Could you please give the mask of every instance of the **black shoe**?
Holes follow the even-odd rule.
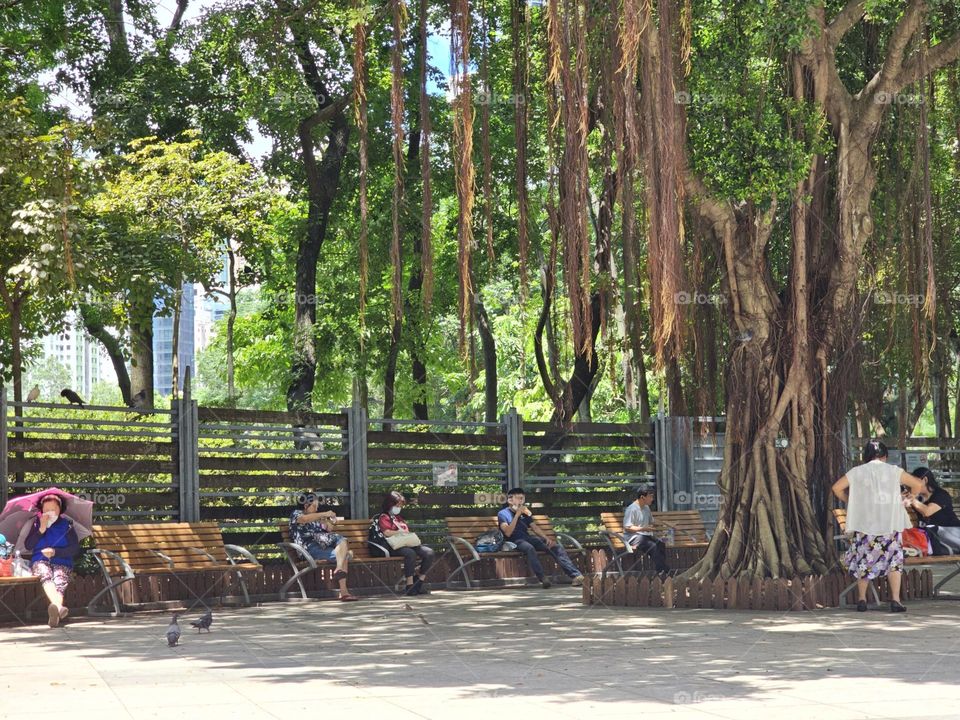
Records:
[[[858,600],[856,608],[858,612],[866,612],[868,608],[866,600]]]
[[[543,589],[548,589],[552,587],[552,583],[548,579],[544,578],[538,578],[540,582]]]
[[[414,595],[425,595],[430,594],[430,590],[427,588],[422,579],[417,578],[414,582],[412,586],[413,591],[409,594]]]
[[[907,610],[905,606],[898,602],[891,602],[890,607],[890,613],[897,613],[906,612]]]
[[[407,596],[414,596],[419,594],[417,587],[415,582],[414,584],[408,585],[403,592],[402,595]]]

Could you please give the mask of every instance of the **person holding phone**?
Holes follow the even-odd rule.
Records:
[[[79,540],[71,520],[63,515],[67,501],[57,494],[48,494],[41,498],[38,504],[40,511],[24,541],[24,548],[31,553],[31,573],[41,579],[41,585],[49,601],[48,612],[48,625],[54,629],[69,613],[63,602],[63,596],[73,577],[73,558],[80,552]]]
[[[584,577],[569,557],[563,547],[544,533],[536,524],[529,509],[525,504],[525,494],[521,488],[513,488],[507,492],[507,506],[498,513],[498,525],[505,538],[517,546],[517,550],[525,554],[530,569],[544,588],[549,588],[552,584],[545,577],[544,570],[537,555],[538,551],[548,552],[555,559],[565,574],[572,578],[574,586],[582,585]]]

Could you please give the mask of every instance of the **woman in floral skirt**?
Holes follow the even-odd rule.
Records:
[[[912,526],[901,494],[901,486],[906,486],[912,494],[922,491],[924,484],[921,480],[886,462],[888,454],[886,446],[881,442],[872,439],[863,449],[863,463],[851,469],[833,485],[832,489],[837,498],[847,503],[846,531],[853,534],[853,540],[844,558],[844,564],[857,581],[858,597],[857,610],[862,612],[867,610],[866,595],[870,581],[882,576],[887,576],[891,592],[890,612],[905,612],[906,608],[900,602],[901,575],[904,556],[901,541],[901,531]]]

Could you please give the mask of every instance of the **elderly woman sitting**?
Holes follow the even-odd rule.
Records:
[[[38,504],[40,511],[24,541],[25,550],[32,553],[31,572],[41,579],[42,587],[50,603],[48,607],[48,623],[51,628],[56,627],[69,613],[63,602],[63,595],[72,578],[73,559],[79,552],[79,540],[71,520],[62,514],[66,508],[66,500],[55,493],[41,498]]]

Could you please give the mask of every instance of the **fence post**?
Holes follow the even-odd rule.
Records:
[[[515,407],[511,407],[506,414],[502,415],[501,421],[503,425],[506,442],[506,472],[504,492],[514,487],[524,487],[524,458],[522,420]]]
[[[190,388],[187,382],[181,399],[172,401],[173,427],[177,435],[177,461],[174,469],[178,473],[180,505],[180,522],[195,522],[200,520],[199,495],[198,405],[190,396]]]
[[[9,497],[8,484],[8,447],[7,424],[7,391],[5,387],[0,390],[0,509],[4,508]]]
[[[350,507],[351,519],[365,519],[369,513],[368,481],[367,470],[367,413],[365,408],[361,406],[359,402],[354,402],[352,406],[343,410],[347,420],[346,446],[349,476]]]

